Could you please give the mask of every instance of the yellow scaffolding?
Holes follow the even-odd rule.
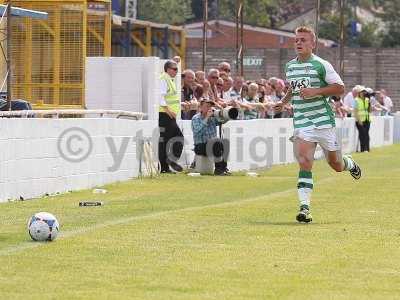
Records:
[[[186,39],[183,27],[165,24],[161,24],[145,21],[137,20],[124,17],[114,16],[115,21],[112,28],[112,56],[155,56],[165,58],[171,58],[175,56],[181,56],[182,67],[184,67],[186,50]]]
[[[13,6],[43,11],[48,13],[48,20],[38,20],[27,18],[12,18],[11,57],[12,67],[11,90],[13,99],[20,98],[30,101],[35,108],[84,108],[85,56],[111,56],[111,0],[100,0],[94,1],[80,0],[47,1],[33,0],[13,0]]]

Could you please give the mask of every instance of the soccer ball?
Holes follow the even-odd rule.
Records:
[[[34,215],[29,219],[28,224],[28,231],[31,238],[36,241],[53,241],[57,237],[59,230],[59,224],[56,218],[52,214],[45,212],[39,212]]]

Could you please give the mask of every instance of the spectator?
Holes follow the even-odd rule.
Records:
[[[374,115],[379,116],[384,116],[387,114],[387,110],[385,106],[384,105],[384,98],[381,92],[379,91],[377,91],[375,95],[376,95],[376,99],[377,101],[375,105],[375,108]]]
[[[347,110],[344,109],[343,101],[342,101],[340,97],[336,96],[331,96],[329,104],[331,105],[332,110],[335,114],[335,117],[339,118],[343,118],[347,116]]]
[[[185,70],[182,74],[182,84],[183,84],[181,96],[181,106],[182,110],[181,115],[182,120],[191,120],[193,116],[197,113],[197,109],[193,109],[193,107],[197,107],[196,106],[197,101],[194,96],[194,92],[193,88],[195,83],[195,74],[192,70],[188,69],[189,70]]]
[[[254,111],[255,106],[250,104],[244,100],[248,95],[248,87],[254,81],[245,81],[243,77],[239,76],[232,78],[230,75],[231,71],[231,67],[229,63],[225,61],[218,64],[217,68],[210,69],[206,75],[203,71],[195,71],[194,85],[199,83],[202,87],[203,95],[195,98],[208,99],[214,101],[216,107],[223,107],[230,106],[241,107],[239,119],[243,119],[244,115],[244,111]],[[288,87],[288,83],[277,77],[271,77],[270,79],[260,78],[255,81],[258,85],[257,102],[256,108],[258,117],[262,118],[267,115],[270,118],[285,117],[289,117],[293,115],[290,103],[286,104],[280,112],[275,112],[273,108],[275,103],[284,95]],[[194,113],[195,105],[189,105],[185,103],[182,106],[183,111],[182,118],[190,118]],[[192,107],[189,117],[187,114],[188,106]],[[185,79],[181,82],[185,85]],[[186,77],[184,73],[183,78]],[[266,109],[268,112],[266,115]]]
[[[212,107],[215,103],[209,100],[204,100],[200,102],[199,112],[192,119],[192,127],[194,143],[194,150],[196,155],[205,156],[212,156],[215,160],[215,168],[214,175],[229,175],[230,173],[226,171],[226,162],[229,151],[229,141],[226,139],[221,139],[217,137],[217,132],[218,120],[213,115]],[[207,152],[211,149],[212,153]]]
[[[236,76],[234,80],[233,81],[233,85],[231,89],[230,88],[229,99],[231,100],[240,101],[240,103],[242,98],[241,95],[242,89],[244,80],[242,76]]]
[[[230,96],[231,89],[233,86],[233,79],[231,77],[227,77],[227,78],[223,80],[223,97],[224,102],[228,103],[232,100]]]
[[[210,84],[209,98],[216,103],[220,102],[219,101],[217,86],[217,84],[219,77],[219,71],[216,69],[210,69],[208,73],[208,74],[207,78]]]
[[[248,90],[248,94],[246,98],[245,99],[245,103],[248,104],[248,108],[245,110],[244,114],[244,118],[247,120],[254,119],[258,118],[258,110],[262,110],[263,112],[263,106],[259,104],[259,100],[257,96],[258,89],[258,85],[255,83],[251,83],[249,86]]]
[[[216,85],[218,94],[218,98],[221,99],[223,98],[224,81],[221,77],[219,78],[218,79]]]
[[[371,107],[370,100],[367,96],[367,89],[362,87],[361,90],[355,100],[354,114],[356,121],[356,126],[359,133],[360,149],[361,153],[367,151],[368,153],[370,149],[369,145],[370,141],[369,133],[370,125],[370,115]]]
[[[345,107],[348,112],[347,111],[347,116],[350,117],[352,113],[355,101],[355,99],[358,95],[358,94],[361,90],[362,87],[359,85],[357,85],[353,87],[353,89],[349,92],[347,93],[343,100],[344,107]]]
[[[205,98],[203,98],[204,94],[204,89],[202,85],[196,85],[196,86],[194,90],[194,96],[197,101],[197,104],[200,104],[198,103]],[[196,109],[197,111],[197,108]]]
[[[171,59],[178,64],[182,61],[181,60],[180,56],[175,56]]]
[[[391,98],[387,96],[387,93],[385,89],[381,89],[380,92],[382,94],[383,98],[383,105],[386,109],[386,115],[389,115],[391,112],[393,108],[393,103]]]
[[[159,120],[160,137],[159,144],[159,159],[161,167],[161,173],[172,173],[169,167],[173,168],[176,172],[182,172],[182,167],[177,162],[181,155],[183,148],[183,135],[176,122],[177,115],[179,114],[180,108],[180,96],[176,86],[175,80],[178,70],[178,66],[176,62],[168,60],[164,65],[164,72],[160,78],[161,92],[160,97]],[[169,143],[169,141],[174,139],[174,143]]]
[[[247,97],[248,93],[248,84],[246,83],[244,83],[242,87],[241,94],[241,98],[244,99]]]
[[[228,78],[229,77],[228,73],[227,73],[223,71],[222,72],[220,71],[219,73],[219,77],[223,79],[224,80]]]
[[[202,87],[203,89],[203,93],[202,98],[204,99],[211,100],[210,98],[210,94],[212,93],[211,89],[211,85],[209,81],[208,80],[204,80]]]
[[[202,85],[204,83],[205,77],[205,72],[201,71],[196,71],[195,74],[195,80],[197,83]]]
[[[221,62],[218,66],[218,68],[219,72],[223,72],[227,73],[228,77],[231,71],[231,67],[229,63],[227,62]]]
[[[282,97],[277,95],[283,92],[284,85],[284,83],[282,88],[281,83],[279,83],[279,79],[275,77],[271,77],[268,81],[268,84],[271,89],[271,92],[268,91],[269,101],[270,99],[271,104],[274,104],[278,102]],[[269,118],[281,118],[282,116],[282,112],[276,112],[274,108],[273,109],[274,105],[271,105],[269,109],[267,111],[266,116]]]

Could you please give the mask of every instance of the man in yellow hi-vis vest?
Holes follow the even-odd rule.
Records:
[[[183,146],[183,135],[179,127],[177,126],[176,119],[180,112],[180,92],[177,88],[175,80],[178,70],[177,62],[171,61],[167,61],[164,66],[164,72],[160,78],[161,82],[160,87],[161,91],[159,113],[159,127],[160,131],[159,150],[158,154],[161,168],[161,173],[172,173],[169,167],[178,172],[182,172],[182,167],[177,162],[182,154]]]
[[[354,116],[356,120],[356,126],[359,132],[360,150],[361,152],[370,151],[370,139],[369,135],[370,123],[370,116],[371,104],[369,99],[370,95],[365,87],[362,87],[358,95],[355,99],[354,108],[353,113],[354,111]]]

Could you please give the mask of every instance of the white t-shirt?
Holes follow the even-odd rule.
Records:
[[[162,106],[167,106],[167,104],[165,100],[165,97],[167,94],[168,87],[166,82],[165,80],[161,80],[160,83],[160,100],[159,105]]]
[[[384,101],[384,105],[387,110],[388,113],[390,113],[393,107],[393,103],[390,97],[386,96],[385,95]]]
[[[239,101],[243,100],[241,99],[241,95],[240,91],[239,94],[235,89],[234,91],[233,87],[228,91],[226,93],[226,99],[228,99],[228,101],[233,100]],[[225,98],[225,93],[224,96]]]
[[[230,90],[229,90],[225,92],[223,92],[223,96],[222,100],[225,102],[230,102],[228,101],[232,100],[230,96]]]
[[[354,106],[355,99],[351,91],[344,97],[343,101],[344,105],[350,108],[353,108]]]

